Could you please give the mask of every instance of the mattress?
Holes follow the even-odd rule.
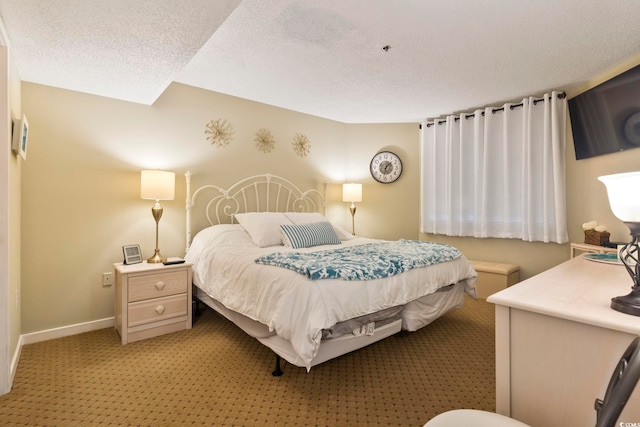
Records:
[[[266,325],[269,334],[275,334],[290,343],[303,365],[309,367],[317,352],[324,333],[341,322],[365,316],[395,307],[402,307],[452,284],[460,283],[468,294],[475,297],[475,280],[476,274],[468,260],[463,256],[451,261],[409,271],[382,279],[359,281],[346,281],[338,279],[311,280],[293,271],[273,266],[257,265],[254,260],[260,256],[278,251],[294,251],[283,246],[257,247],[245,230],[239,225],[221,224],[202,230],[194,239],[185,259],[194,264],[194,284],[213,300],[221,304],[226,308],[258,324]],[[361,238],[354,238],[342,242],[343,246],[371,243],[376,240]],[[407,321],[407,327],[414,331],[424,319]],[[328,249],[324,246],[296,249],[296,251],[314,251]],[[406,318],[415,317],[411,308],[406,308]],[[265,335],[264,329],[256,334]],[[410,306],[419,307],[417,302]]]

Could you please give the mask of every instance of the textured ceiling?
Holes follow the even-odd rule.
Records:
[[[191,0],[187,1],[173,0],[0,0],[0,13],[8,36],[10,48],[21,80],[145,104],[152,104],[173,80],[176,74],[191,60],[238,4],[240,0]]]
[[[640,55],[640,0],[537,0],[533,1],[495,0],[488,1],[466,0],[322,0],[0,0],[0,11],[12,53],[22,80],[151,105],[172,81],[348,123],[411,122],[542,93],[552,89],[566,90]]]

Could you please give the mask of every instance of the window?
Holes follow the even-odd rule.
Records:
[[[421,142],[421,232],[459,236],[517,238],[521,240],[563,243],[567,242],[565,182],[566,170],[566,122],[567,102],[563,93],[553,92],[540,99],[526,98],[519,104],[507,104],[501,108],[486,108],[470,114],[451,115],[444,119],[422,124]]]

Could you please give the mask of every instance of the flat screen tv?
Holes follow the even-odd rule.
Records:
[[[635,148],[640,148],[640,65],[629,70],[569,100],[568,104],[576,156],[578,160]]]

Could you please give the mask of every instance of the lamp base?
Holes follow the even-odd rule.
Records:
[[[164,257],[160,254],[159,249],[155,249],[154,255],[146,261],[148,262],[146,263],[162,263],[166,261],[166,257]]]
[[[352,218],[352,235],[356,236],[355,235],[355,219],[356,207],[354,202],[353,201],[350,207],[350,211]]]
[[[632,315],[636,316],[640,316],[640,288],[634,287],[629,295],[614,297],[611,301],[611,308],[615,310],[623,313]]]

